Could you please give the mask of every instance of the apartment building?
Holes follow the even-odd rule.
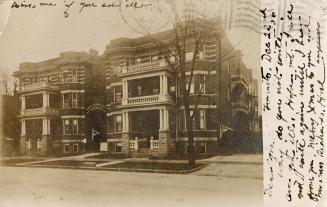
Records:
[[[79,153],[85,151],[86,136],[85,135],[85,88],[91,88],[91,84],[86,84],[85,77],[85,73],[91,73],[88,71],[93,71],[97,62],[98,56],[94,50],[89,53],[69,52],[61,53],[59,57],[41,62],[35,63],[21,63],[18,71],[14,75],[20,79],[20,86],[19,93],[21,104],[21,108],[19,117],[21,125],[21,136],[20,143],[21,153],[26,154],[46,155],[51,154]]]
[[[169,41],[173,44],[175,35],[173,29],[162,32],[133,39],[129,38],[120,38],[112,40],[107,46],[103,56],[105,62],[107,98],[107,126],[109,151],[134,156],[158,156],[162,157],[187,153],[187,136],[183,100],[176,80],[176,76],[163,53],[158,49],[156,41],[169,45]],[[242,61],[241,51],[235,50],[225,34],[217,24],[214,33],[201,45],[194,64],[194,72],[190,88],[190,102],[191,114],[196,113],[193,123],[195,146],[196,154],[203,155],[215,154],[217,149],[217,137],[221,137],[223,132],[229,129],[250,133],[255,133],[259,132],[258,115],[257,81],[253,78],[252,71],[248,69]],[[191,76],[190,66],[192,63],[194,42],[192,35],[186,42],[186,53],[187,83]],[[221,78],[217,77],[216,69],[211,72],[211,68],[219,62],[219,42],[221,46],[221,50],[224,57],[222,63]],[[222,117],[219,125],[217,119],[217,112]],[[198,89],[202,89],[200,98],[198,94]],[[221,86],[219,98],[216,94]],[[220,134],[216,134],[219,127]],[[172,54],[169,58],[173,61]]]
[[[169,65],[165,56],[159,51],[152,38],[166,44],[174,43],[174,30],[168,30],[159,33],[135,38],[120,38],[112,40],[101,56],[94,51],[86,52],[71,52],[61,53],[60,57],[37,63],[21,63],[19,70],[14,74],[20,79],[20,89],[21,111],[19,117],[21,125],[21,140],[20,145],[22,153],[46,155],[51,154],[69,154],[103,150],[132,157],[144,157],[155,156],[164,157],[187,154],[187,136],[183,100],[175,73]],[[223,133],[230,129],[250,133],[255,133],[259,132],[257,81],[253,78],[252,73],[245,65],[242,60],[241,51],[235,50],[217,22],[214,31],[201,46],[194,62],[194,70],[192,79],[190,70],[192,64],[193,50],[192,40],[187,40],[185,57],[187,81],[193,80],[190,85],[190,102],[191,114],[195,113],[193,124],[196,155],[212,155],[216,153],[217,144]],[[220,60],[219,51],[219,44],[224,58],[221,62],[221,69],[220,73],[215,67]],[[222,120],[216,120],[219,112]],[[172,55],[169,60],[175,61]]]

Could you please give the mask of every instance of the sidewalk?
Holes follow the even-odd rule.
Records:
[[[261,154],[234,154],[236,155],[222,156],[215,156],[208,159],[201,160],[201,161],[213,163],[235,163],[254,164],[263,164],[263,155]]]
[[[81,155],[64,157],[48,158],[41,160],[32,160],[19,163],[8,164],[12,166],[31,167],[56,168],[78,169],[101,170],[116,170],[136,172],[138,171],[164,173],[168,172],[170,168],[165,171],[157,170],[153,169],[155,165],[166,165],[167,169],[169,165],[183,164],[187,164],[189,160],[151,160],[148,158],[131,158],[121,159],[99,158],[91,158],[95,155],[101,155],[101,153],[88,153]],[[231,177],[236,178],[243,178],[262,179],[263,175],[262,154],[236,154],[238,155],[222,156],[216,156],[208,159],[196,160],[196,163],[202,167],[192,171],[182,171],[185,173],[193,173],[194,175],[205,176]],[[110,167],[119,164],[125,165],[129,163],[129,165],[153,166],[146,169],[129,168],[131,169],[123,168],[119,168],[115,169]]]

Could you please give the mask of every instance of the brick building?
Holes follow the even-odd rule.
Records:
[[[0,155],[5,156],[14,156],[18,154],[19,154],[19,148],[20,132],[19,127],[20,125],[17,116],[19,113],[19,99],[17,94],[13,94],[15,95],[0,95],[0,108],[1,106],[0,112],[1,116],[0,123]],[[14,129],[19,129],[17,130]]]
[[[21,122],[21,149],[22,153],[56,154],[81,153],[87,150],[99,150],[99,142],[105,142],[109,152],[123,154],[127,156],[159,156],[164,157],[178,154],[186,154],[187,144],[187,137],[185,123],[184,108],[174,73],[163,56],[154,45],[153,37],[162,42],[174,42],[174,37],[173,29],[155,34],[132,39],[128,38],[113,39],[100,57],[94,50],[89,53],[66,52],[62,54],[57,58],[37,63],[23,63],[15,74],[20,80],[21,88],[19,92],[21,101],[21,112],[19,117]],[[194,76],[190,89],[190,103],[191,113],[195,113],[197,91],[202,88],[195,117],[193,123],[196,154],[209,155],[216,153],[218,124],[217,119],[217,106],[222,118],[220,124],[221,132],[229,128],[239,131],[251,133],[259,133],[257,89],[257,82],[252,76],[252,72],[243,64],[239,50],[235,50],[217,23],[215,30],[202,46],[196,56]],[[214,70],[208,76],[208,68],[219,61],[218,42],[220,40],[222,55],[228,51],[228,55],[222,63],[221,77],[218,79]],[[192,61],[192,41],[187,41],[186,60],[187,69]],[[218,81],[221,81],[221,96],[217,96]],[[191,72],[187,70],[186,74],[189,81]]]

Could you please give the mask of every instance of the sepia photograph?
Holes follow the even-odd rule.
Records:
[[[179,1],[165,0],[0,0],[0,86],[1,90],[0,107],[0,207],[37,206],[48,207],[89,206],[187,206],[264,207],[264,179],[262,108],[261,26],[262,16],[260,0],[185,0]]]

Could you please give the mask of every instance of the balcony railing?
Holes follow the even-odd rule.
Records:
[[[21,111],[21,115],[23,116],[40,115],[52,115],[57,116],[59,115],[59,111],[58,109],[50,108],[37,108],[33,109],[26,109]]]
[[[134,149],[136,152],[138,149],[138,139],[136,136],[135,140],[129,140],[129,147],[130,149]]]
[[[39,83],[35,83],[28,85],[26,85],[22,86],[20,91],[25,91],[34,90],[47,88],[58,89],[59,91],[59,87],[48,82],[37,82]]]
[[[122,100],[122,105],[135,105],[150,104],[164,102],[171,102],[174,100],[168,95],[149,95],[151,96],[146,96],[136,97],[125,99]]]
[[[159,61],[145,63],[141,63],[129,66],[119,66],[115,67],[114,71],[120,73],[124,74],[131,73],[135,73],[137,72],[155,70],[161,68],[169,66],[165,60],[161,60]]]
[[[151,150],[155,149],[159,149],[159,140],[155,140],[152,138],[151,137],[150,144],[150,148]]]
[[[155,95],[156,96],[146,96],[142,97],[128,98],[127,102],[129,103],[127,104],[143,103],[151,103],[158,102],[159,100],[159,96]]]
[[[231,75],[232,81],[235,82],[243,82],[243,84],[247,87],[249,83],[246,77],[247,76],[245,76],[241,73],[237,74],[235,74]]]

